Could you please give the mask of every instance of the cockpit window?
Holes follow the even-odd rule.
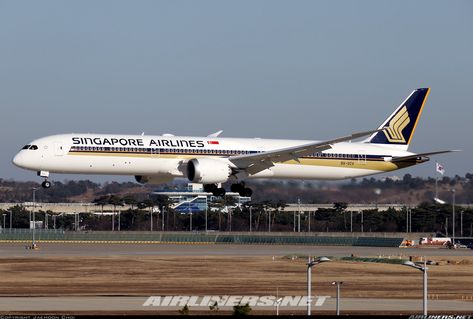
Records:
[[[24,150],[28,150],[26,149],[33,150],[38,150],[38,146],[36,145],[26,145],[21,149]]]

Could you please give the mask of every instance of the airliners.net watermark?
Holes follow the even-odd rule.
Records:
[[[144,307],[182,307],[186,306],[193,307],[208,307],[212,306],[225,307],[230,307],[247,304],[252,307],[270,307],[274,306],[285,307],[307,307],[308,303],[308,296],[285,296],[281,297],[273,296],[254,296],[234,295],[212,296],[150,296],[143,304]],[[330,296],[313,296],[311,299],[311,305],[317,307],[321,307]]]

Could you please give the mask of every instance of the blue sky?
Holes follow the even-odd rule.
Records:
[[[394,173],[427,176],[434,174],[435,159],[444,164],[448,175],[472,173],[473,144],[471,130],[473,98],[473,2],[469,1],[100,1],[0,1],[0,131],[2,151],[0,155],[0,177],[37,181],[35,174],[12,166],[11,159],[21,146],[38,137],[59,133],[80,132],[147,134],[205,135],[223,129],[223,136],[310,139],[328,139],[356,131],[375,129],[414,88],[431,87],[432,91],[409,150],[421,152],[448,149],[463,149],[462,153],[438,156],[426,164]],[[128,180],[123,178],[82,176],[96,180]],[[54,179],[70,179],[78,176],[54,175]]]

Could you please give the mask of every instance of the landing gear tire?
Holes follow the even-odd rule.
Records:
[[[253,193],[252,189],[248,188],[244,187],[246,188],[244,188],[239,192],[240,196],[245,197],[251,197]]]
[[[47,189],[51,187],[51,182],[47,180],[46,180],[42,182],[41,186],[46,189]]]
[[[212,192],[214,196],[218,196],[222,197],[225,196],[226,191],[225,190],[224,188],[217,188]]]
[[[231,191],[234,192],[241,194],[246,188],[245,187],[245,183],[243,182],[239,183],[236,183],[231,185]]]
[[[217,185],[213,184],[205,184],[203,187],[204,191],[209,193],[213,193],[218,189]]]
[[[239,193],[240,196],[245,197],[251,197],[252,193],[253,193],[251,189],[244,186],[246,185],[243,182],[241,183],[232,184],[230,189],[233,192]]]

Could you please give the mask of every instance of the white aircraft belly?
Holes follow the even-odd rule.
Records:
[[[251,176],[248,178],[273,178],[288,179],[292,178],[299,179],[319,179],[334,180],[358,177],[380,173],[380,170],[367,169],[338,167],[318,166],[287,164],[276,164],[275,166]]]
[[[43,169],[54,173],[91,174],[132,175],[157,175],[162,174],[171,175],[175,177],[184,177],[183,172],[179,168],[180,158],[154,158],[150,157],[144,158],[137,157],[109,156],[65,155],[50,160],[48,165],[45,165]],[[320,179],[335,180],[376,174],[381,172],[377,170],[369,169],[321,166],[311,165],[283,164],[276,164],[275,166],[251,176],[249,178],[308,179]]]
[[[44,169],[54,173],[66,173],[79,174],[83,173],[90,174],[132,175],[146,175],[169,174],[178,177],[183,176],[182,172],[178,170],[180,159],[145,158],[118,156],[120,157],[109,156],[65,155],[49,161],[49,165],[45,166]]]

